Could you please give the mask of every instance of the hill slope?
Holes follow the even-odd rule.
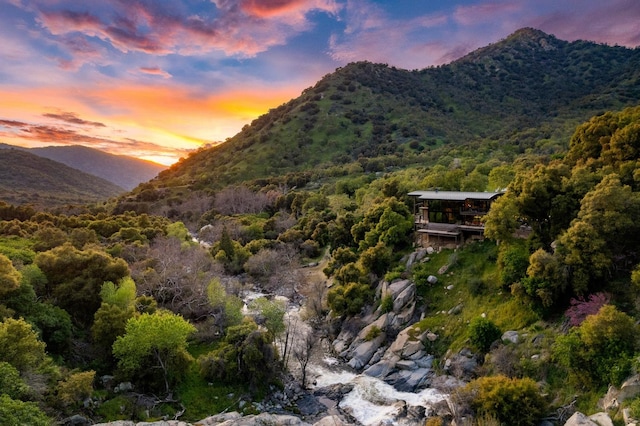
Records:
[[[17,149],[2,149],[0,153],[0,200],[15,204],[29,203],[48,207],[58,205],[89,203],[104,200],[122,193],[124,189],[95,176],[77,170],[60,163]]]
[[[321,174],[333,173],[345,164],[358,161],[365,171],[378,171],[390,166],[427,165],[446,155],[459,157],[461,148],[483,161],[493,158],[509,162],[521,153],[550,154],[564,152],[575,126],[593,115],[635,104],[640,98],[640,49],[607,46],[581,41],[569,43],[534,29],[522,29],[502,41],[478,50],[448,65],[420,70],[409,71],[367,62],[349,64],[322,78],[314,87],[306,89],[301,95],[261,116],[224,144],[197,152],[160,174],[153,184],[158,187],[187,186],[198,189],[209,189],[248,180],[278,177],[288,173]]]
[[[64,164],[68,166],[104,179],[128,190],[135,188],[138,184],[149,181],[167,167],[159,164],[127,156],[114,155],[95,149],[78,145],[72,146],[54,146],[29,149],[32,153]]]

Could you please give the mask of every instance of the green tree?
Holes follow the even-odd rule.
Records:
[[[152,382],[158,382],[155,372],[159,371],[164,385],[164,390],[168,393],[171,385],[176,383],[184,374],[191,358],[186,349],[188,336],[196,330],[194,326],[179,316],[167,311],[160,310],[153,314],[143,314],[129,319],[125,328],[125,334],[117,338],[113,345],[113,354],[118,360],[118,367],[121,373],[128,377],[139,378],[156,378]]]
[[[519,220],[519,212],[516,198],[509,192],[500,197],[492,203],[489,211],[483,220],[485,225],[484,232],[485,237],[500,242],[508,242],[514,238],[514,234],[520,225]]]
[[[570,377],[575,383],[587,387],[613,385],[617,386],[630,374],[633,355],[638,348],[637,327],[633,318],[617,310],[613,305],[604,305],[596,315],[590,315],[582,322],[580,326],[572,329],[568,334],[557,338],[553,350],[554,358],[569,371]]]
[[[37,404],[33,402],[25,402],[13,399],[4,394],[0,396],[0,424],[7,426],[21,426],[25,425],[36,426],[50,426],[54,424],[53,420],[46,416],[46,414],[40,410]]]
[[[18,289],[21,280],[21,276],[19,272],[15,269],[10,259],[4,255],[0,253],[0,297],[5,296],[6,294]]]
[[[6,318],[0,325],[0,360],[9,363],[18,370],[22,372],[37,368],[45,359],[45,344],[38,339],[37,332],[33,329],[31,325],[22,319],[18,319]]]
[[[227,383],[246,383],[255,391],[263,389],[277,377],[280,366],[276,349],[265,332],[260,331],[254,321],[246,318],[242,324],[229,327],[223,343],[215,350],[198,358],[201,375],[206,379],[212,381],[221,381]]]
[[[507,424],[517,426],[529,426],[537,423],[544,413],[547,406],[535,381],[527,377],[521,379],[502,376],[487,376],[473,380],[466,385],[462,392],[471,402],[471,406],[478,417],[485,415],[494,417],[502,424]]]
[[[38,254],[35,259],[36,264],[46,276],[48,281],[44,296],[53,300],[55,304],[73,314],[74,319],[85,324],[90,323],[101,302],[99,295],[103,283],[107,281],[116,282],[130,273],[125,261],[121,259],[115,259],[103,251],[93,248],[80,251],[68,243],[49,251]]]
[[[4,361],[0,361],[0,394],[5,394],[14,399],[22,399],[29,391],[29,387],[22,379],[18,370],[9,363]]]
[[[285,331],[286,325],[285,327],[284,316],[286,312],[286,305],[284,301],[275,299],[271,300],[261,297],[252,301],[249,305],[249,309],[257,311],[264,320],[264,325],[268,332],[268,336],[272,343],[278,335]]]
[[[469,323],[469,338],[470,342],[475,348],[483,353],[487,353],[489,350],[492,343],[499,339],[502,334],[501,330],[489,319],[482,317],[476,317]]]
[[[562,257],[564,264],[570,268],[570,278],[574,292],[580,295],[599,290],[603,283],[613,276],[615,271],[630,261],[636,261],[635,254],[637,243],[636,235],[640,234],[640,193],[633,192],[630,186],[621,184],[619,177],[613,173],[603,177],[601,182],[582,199],[578,215],[569,228],[559,239],[558,252]]]

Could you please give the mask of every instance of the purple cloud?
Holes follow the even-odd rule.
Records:
[[[62,112],[57,114],[51,113],[47,113],[43,114],[43,116],[57,120],[63,121],[68,123],[75,124],[83,126],[102,127],[107,127],[103,123],[91,121],[84,120],[78,117],[77,114],[70,112]]]

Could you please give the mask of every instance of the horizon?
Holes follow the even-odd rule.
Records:
[[[0,33],[5,41],[0,47],[0,91],[0,142],[23,147],[81,145],[118,155],[127,155],[169,166],[198,148],[227,140],[260,115],[296,97],[327,74],[349,63],[365,60],[410,70],[445,64],[506,37],[524,27],[535,28],[567,41],[584,40],[633,48],[640,46],[640,3],[633,0],[616,0],[607,4],[590,0],[577,1],[569,5],[546,0],[530,4],[524,0],[502,1],[460,1],[443,4],[410,1],[318,0],[259,1],[255,0],[163,3],[136,1],[125,4],[114,0],[87,4],[64,0],[53,2],[42,0],[1,0]]]

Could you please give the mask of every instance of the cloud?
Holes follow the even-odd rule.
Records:
[[[159,76],[163,77],[164,78],[171,78],[171,74],[165,71],[158,67],[139,67],[139,72],[150,75]]]
[[[47,113],[43,114],[43,116],[57,120],[63,121],[69,123],[84,126],[102,127],[106,127],[104,123],[99,122],[91,121],[84,120],[78,117],[77,114],[70,112],[62,112],[57,114],[51,113]]]
[[[76,33],[83,35],[89,39],[94,38],[122,52],[142,52],[155,55],[180,54],[198,54],[221,50],[224,54],[251,57],[273,46],[283,44],[291,37],[312,27],[312,23],[306,16],[312,12],[336,13],[341,8],[335,0],[272,0],[268,1],[246,0],[241,1],[215,0],[195,13],[187,13],[183,4],[164,2],[109,0],[98,3],[83,3],[79,12],[77,2],[63,1],[52,6],[41,0],[37,5],[38,22],[53,35],[60,36]]]
[[[396,20],[385,11],[370,2],[355,0],[349,2],[345,19],[346,27],[343,34],[334,33],[331,37],[329,43],[329,53],[334,60],[341,62],[350,62],[364,60],[376,62],[387,63],[409,69],[420,68],[436,63],[441,63],[442,48],[433,49],[437,44],[425,36],[429,31],[433,31],[441,27],[449,21],[445,14],[422,14],[410,19]]]

